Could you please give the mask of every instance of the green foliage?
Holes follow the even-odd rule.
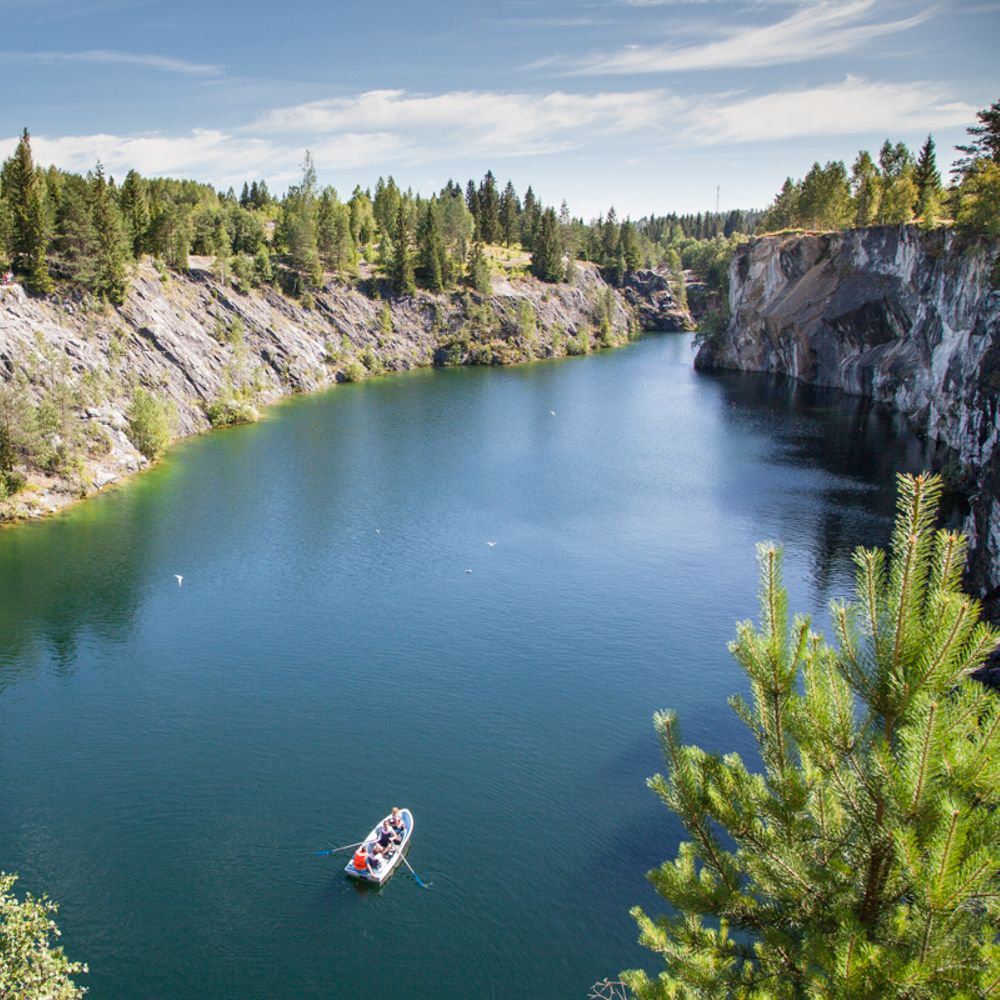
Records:
[[[364,380],[368,377],[369,371],[362,362],[356,359],[352,359],[343,365],[341,372],[341,379],[346,382],[359,382]]]
[[[982,997],[995,988],[1000,967],[996,943],[1000,767],[1000,706],[994,694],[968,677],[998,642],[998,633],[979,621],[980,605],[959,589],[966,543],[957,533],[933,530],[941,486],[938,476],[901,476],[898,512],[890,553],[858,548],[856,599],[831,607],[837,642],[832,647],[799,616],[790,625],[779,550],[771,543],[757,547],[761,568],[761,627],[740,623],[730,649],[749,677],[751,704],[736,696],[730,704],[756,738],[764,773],[753,774],[736,754],[721,756],[681,743],[675,713],[659,712],[654,719],[669,773],[649,779],[650,787],[681,820],[687,835],[676,857],[648,875],[672,911],[655,921],[636,908],[642,943],[662,956],[667,968],[655,979],[635,970],[622,976],[640,1000],[655,998],[901,998]]]
[[[491,274],[489,262],[485,255],[482,243],[478,240],[473,243],[469,253],[467,272],[467,283],[470,288],[483,295],[491,294]]]
[[[8,253],[14,273],[20,276],[25,288],[37,294],[45,294],[52,290],[53,284],[47,268],[47,251],[50,235],[50,224],[46,206],[46,188],[44,179],[36,170],[33,162],[28,130],[24,129],[14,153],[3,165],[0,175],[0,187],[9,212],[9,242]]]
[[[412,240],[407,211],[401,200],[396,210],[388,263],[388,275],[394,294],[401,296],[412,295],[416,290]]]
[[[563,250],[554,209],[548,209],[543,212],[535,239],[530,268],[532,274],[541,280],[548,282],[559,282],[563,280],[565,269],[563,261]]]
[[[259,418],[259,414],[254,404],[229,390],[224,390],[208,403],[205,408],[206,415],[212,427],[221,427],[253,422]]]
[[[60,932],[54,920],[58,907],[45,897],[37,898],[28,893],[22,901],[12,891],[17,876],[0,872],[0,997],[21,1000],[77,1000],[85,995],[86,989],[75,984],[71,977],[88,971],[85,964],[68,961],[61,947],[56,945]]]
[[[98,164],[91,183],[92,218],[94,238],[94,254],[92,264],[92,276],[87,286],[96,294],[106,296],[109,301],[120,305],[124,300],[128,287],[127,263],[132,256],[117,201],[105,178],[102,166]]]
[[[567,340],[566,351],[568,355],[575,356],[590,354],[592,343],[591,344],[592,331],[590,325],[585,322],[580,324],[575,335]]]
[[[971,166],[961,184],[956,222],[960,228],[971,233],[985,235],[993,239],[1000,239],[1000,163],[985,159],[979,159]]]
[[[164,399],[154,393],[139,387],[134,393],[126,415],[128,423],[128,436],[133,445],[149,460],[154,460],[159,457],[169,444],[176,430],[177,414],[173,401]]]
[[[391,335],[394,329],[391,305],[388,301],[384,301],[381,308],[379,321],[380,329],[383,335],[387,337]]]

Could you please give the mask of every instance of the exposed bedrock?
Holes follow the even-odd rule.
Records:
[[[1000,614],[1000,450],[998,424],[1000,393],[1000,291],[993,287],[1000,248],[940,230],[926,233],[913,226],[888,226],[817,235],[772,236],[755,239],[739,248],[730,267],[729,327],[699,349],[695,366],[781,373],[814,384],[838,388],[895,407],[921,435],[946,447],[952,468],[970,497],[970,511],[964,526],[970,542],[968,585],[986,603],[993,618]]]

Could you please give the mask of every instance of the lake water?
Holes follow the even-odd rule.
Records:
[[[715,750],[754,753],[725,698],[746,685],[725,649],[737,619],[756,614],[755,541],[783,541],[793,609],[817,613],[851,586],[850,548],[888,539],[896,469],[921,467],[919,443],[860,401],[754,375],[702,375],[691,370],[691,337],[669,335],[597,356],[511,369],[422,371],[294,400],[273,409],[264,423],[184,442],[154,471],[48,522],[0,530],[0,868],[21,874],[20,887],[58,899],[67,954],[91,964],[84,981],[95,1000],[150,998],[583,998],[594,981],[656,959],[638,946],[628,907],[659,908],[643,872],[675,854],[680,828],[643,784],[661,765],[650,717],[660,707],[678,708],[685,737]],[[404,870],[375,892],[342,877],[347,855],[315,857],[316,849],[353,842],[395,803],[416,814],[410,861],[430,888],[423,891]]]

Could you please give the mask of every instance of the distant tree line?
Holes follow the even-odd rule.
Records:
[[[949,186],[944,185],[937,165],[934,138],[929,135],[916,156],[904,143],[885,140],[876,158],[866,149],[859,152],[849,171],[842,161],[816,162],[804,178],[796,181],[789,177],[760,222],[762,230],[775,231],[792,228],[830,229],[916,222],[927,229],[952,222],[964,230],[1000,237],[1000,100],[977,114],[978,124],[969,128],[970,142],[957,148],[963,155],[956,165]]]
[[[320,185],[311,155],[306,153],[301,180],[276,198],[263,180],[246,181],[239,194],[189,180],[144,177],[132,169],[119,184],[99,164],[85,176],[34,163],[29,132],[25,129],[14,153],[0,169],[0,267],[9,266],[27,290],[42,295],[57,289],[85,291],[118,305],[125,299],[133,263],[148,255],[172,270],[187,270],[191,255],[212,257],[219,276],[242,287],[271,283],[307,301],[331,273],[349,280],[362,274],[381,276],[395,295],[410,295],[418,288],[438,293],[463,287],[487,294],[494,265],[499,256],[546,282],[571,281],[576,260],[597,264],[614,284],[641,267],[682,263],[682,246],[752,232],[760,213],[740,210],[619,220],[614,208],[589,222],[571,215],[565,200],[558,210],[541,202],[530,185],[521,197],[510,180],[501,188],[491,170],[479,181],[461,185],[451,180],[429,198],[400,188],[393,177],[380,178],[372,191],[357,186],[345,201],[333,187]]]

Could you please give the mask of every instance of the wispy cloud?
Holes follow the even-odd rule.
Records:
[[[684,101],[658,90],[617,93],[578,94],[558,91],[544,95],[479,91],[456,91],[434,95],[412,94],[402,90],[378,90],[347,98],[333,98],[269,111],[249,129],[269,133],[310,133],[316,135],[375,130],[406,135],[405,144],[410,154],[427,155],[427,146],[444,156],[453,151],[499,155],[531,155],[568,149],[590,140],[595,132],[611,135],[658,128],[665,112],[682,108]]]
[[[614,53],[596,55],[577,64],[570,72],[580,74],[635,74],[771,66],[805,61],[849,51],[874,38],[903,31],[921,23],[931,16],[931,11],[924,11],[904,19],[889,21],[874,19],[876,0],[822,0],[803,6],[786,17],[774,23],[721,31],[727,37],[691,45],[633,45]],[[713,32],[719,35],[720,29],[713,25]],[[639,5],[647,5],[648,1],[639,0]]]
[[[687,143],[700,146],[770,141],[809,136],[870,135],[893,136],[967,124],[975,115],[972,105],[951,100],[946,90],[938,85],[923,82],[903,83],[870,82],[850,76],[840,83],[821,87],[771,93],[755,97],[710,99],[698,102],[687,111],[681,137]]]
[[[333,98],[271,110],[243,129],[198,129],[182,134],[33,136],[37,161],[83,172],[100,160],[117,177],[132,167],[147,175],[182,175],[198,177],[224,187],[256,175],[284,182],[297,175],[305,147],[311,149],[321,173],[366,168],[382,170],[475,159],[489,164],[505,158],[560,153],[584,155],[596,148],[619,150],[624,158],[642,150],[658,154],[816,136],[857,136],[860,144],[923,134],[936,129],[965,125],[974,119],[975,108],[953,99],[945,86],[928,82],[888,83],[849,77],[833,85],[755,95],[721,94],[697,98],[679,96],[663,89],[587,94],[556,92],[545,94],[463,91],[416,95],[400,90],[371,91],[349,98]],[[17,137],[0,140],[0,157],[10,155]]]
[[[47,51],[22,52],[10,51],[0,51],[0,61],[30,62],[47,64],[58,63],[85,63],[131,65],[158,71],[197,76],[217,76],[223,72],[223,68],[217,65],[194,63],[178,58],[149,54],[129,53],[106,50],[88,50],[73,52]]]

